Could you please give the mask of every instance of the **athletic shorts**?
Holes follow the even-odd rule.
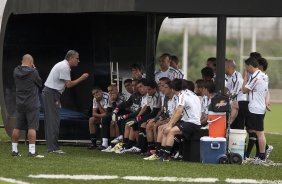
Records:
[[[256,114],[249,112],[248,115],[248,129],[259,131],[264,131],[264,120],[265,114]]]
[[[174,126],[176,126],[181,130],[183,135],[187,140],[191,140],[192,136],[195,134],[200,133],[200,131],[201,125],[197,125],[193,123],[181,121],[178,121],[176,125]]]
[[[239,107],[238,114],[234,121],[231,125],[231,129],[242,129],[242,130],[246,127],[244,126],[248,126],[248,121],[247,123],[248,119],[247,116],[249,112],[248,109],[248,103],[250,102],[246,101],[239,101],[238,103]]]
[[[33,129],[38,130],[39,126],[39,116],[40,110],[39,108],[35,110],[30,112],[17,112],[16,119],[17,117],[16,124],[15,128],[18,129],[22,130]]]

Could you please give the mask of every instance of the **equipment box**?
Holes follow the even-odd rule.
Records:
[[[226,158],[226,139],[224,138],[218,138],[206,137],[207,136],[200,138],[200,152],[201,162],[204,163],[209,163],[218,164],[222,158]]]

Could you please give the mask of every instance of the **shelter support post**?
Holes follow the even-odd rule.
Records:
[[[217,42],[216,59],[217,57],[216,64],[216,91],[222,93],[224,93],[225,81],[225,67],[226,49],[226,23],[227,19],[226,16],[219,16],[217,19]]]
[[[146,43],[146,67],[145,65],[146,72],[146,78],[150,80],[154,80],[155,64],[156,45],[156,15],[154,14],[147,14],[147,24]]]

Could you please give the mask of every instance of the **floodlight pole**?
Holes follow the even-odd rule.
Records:
[[[227,19],[226,16],[219,16],[217,19],[217,39],[216,62],[216,91],[222,93],[222,94],[224,93],[225,81],[225,67],[226,49],[226,23]]]

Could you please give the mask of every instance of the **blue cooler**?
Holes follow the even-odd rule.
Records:
[[[214,138],[205,136],[200,139],[200,152],[201,162],[204,163],[208,163],[219,164],[219,160],[224,157],[226,157],[226,139],[224,138]]]

